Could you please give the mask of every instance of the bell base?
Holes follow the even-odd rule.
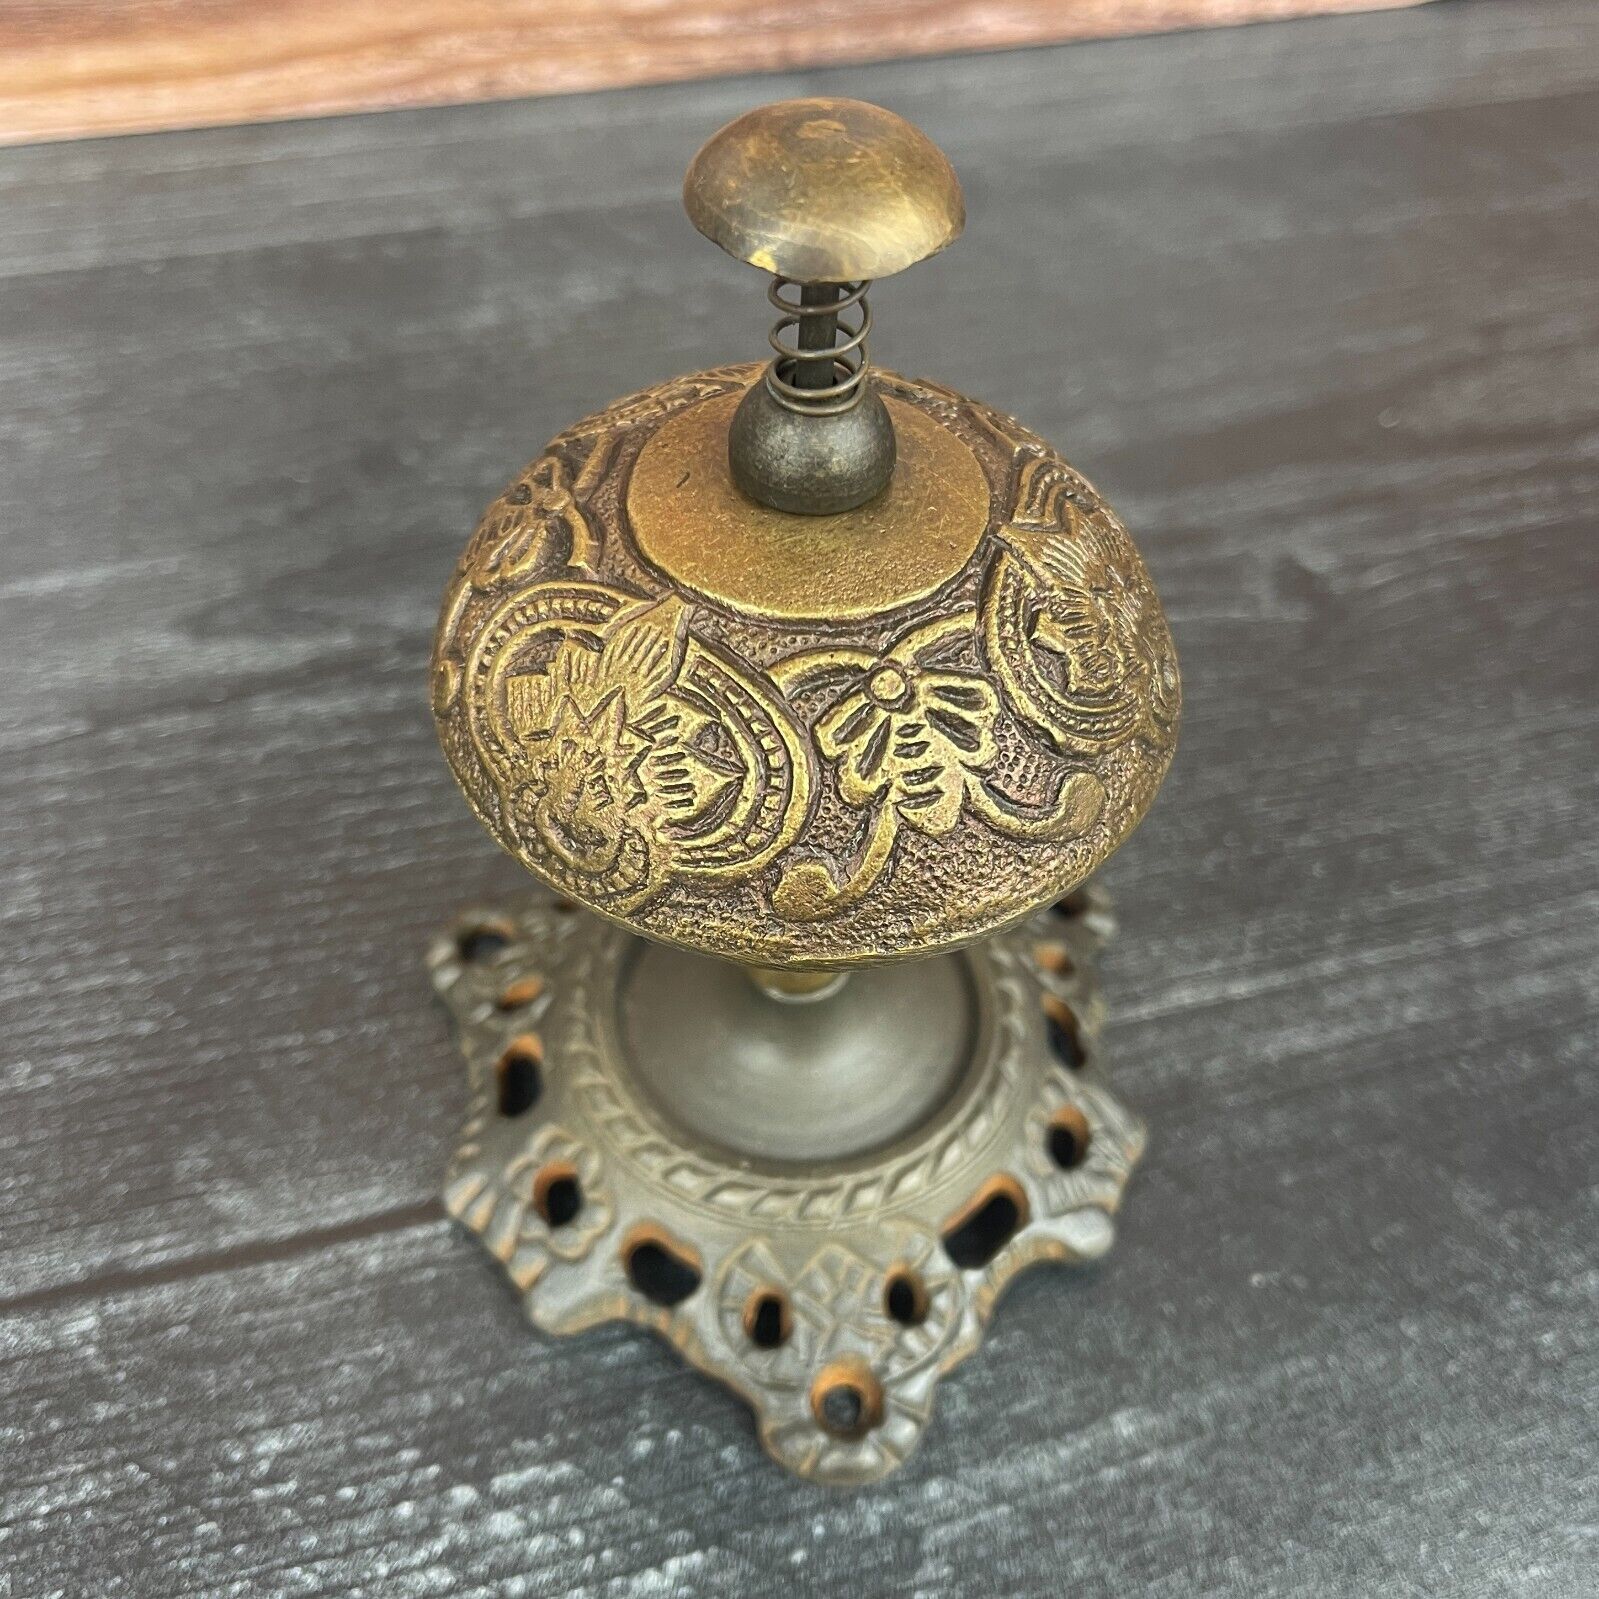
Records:
[[[428,956],[433,982],[455,1018],[468,1067],[469,1111],[444,1189],[446,1205],[502,1263],[535,1326],[566,1334],[619,1318],[653,1328],[752,1405],[763,1445],[778,1463],[813,1481],[853,1485],[884,1477],[907,1457],[929,1422],[937,1379],[978,1347],[988,1315],[1007,1280],[1038,1260],[1084,1261],[1103,1254],[1113,1239],[1112,1217],[1144,1139],[1139,1122],[1100,1085],[1097,950],[1113,928],[1104,896],[1091,889],[988,941],[933,960],[858,970],[836,995],[802,1006],[764,995],[737,966],[647,943],[556,901],[468,912],[436,940]]]

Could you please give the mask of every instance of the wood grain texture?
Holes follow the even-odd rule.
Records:
[[[1580,3],[1461,3],[1408,13],[542,102],[10,151],[0,161],[0,540],[0,1571],[17,1595],[320,1596],[1006,1595],[1589,1597],[1595,1586],[1596,1222],[1596,738],[1599,455],[1599,12]],[[461,806],[432,738],[424,672],[438,594],[480,505],[564,422],[639,384],[758,349],[767,317],[757,279],[700,242],[676,208],[681,167],[705,130],[770,94],[816,89],[885,100],[929,129],[966,180],[973,222],[961,247],[895,282],[876,307],[884,362],[943,379],[1024,417],[1091,475],[1133,528],[1173,617],[1188,689],[1183,748],[1152,818],[1105,872],[1124,926],[1106,964],[1117,1087],[1153,1128],[1113,1258],[1091,1274],[1037,1273],[1007,1296],[986,1349],[946,1384],[924,1449],[881,1490],[838,1496],[788,1481],[760,1459],[745,1412],[648,1338],[615,1329],[561,1344],[529,1332],[481,1252],[441,1220],[433,1197],[464,1097],[456,1051],[420,967],[427,934],[462,901],[513,892],[519,879]]]
[[[1415,4],[1417,0],[806,0],[272,0],[24,0],[0,8],[0,141],[17,142],[440,104],[945,53]]]

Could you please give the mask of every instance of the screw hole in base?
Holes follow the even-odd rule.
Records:
[[[1088,894],[1079,888],[1073,891],[1054,903],[1050,908],[1050,915],[1064,921],[1076,921],[1081,919],[1089,909]]]
[[[1074,1106],[1066,1106],[1056,1113],[1048,1125],[1046,1133],[1046,1148],[1051,1159],[1060,1169],[1069,1171],[1081,1166],[1088,1153],[1091,1140],[1091,1129],[1083,1112]]]
[[[523,1115],[535,1106],[542,1094],[542,1044],[536,1035],[529,1034],[515,1040],[496,1061],[497,1107],[501,1117],[514,1118]]]
[[[1011,1240],[1027,1220],[1026,1196],[1014,1179],[1003,1175],[991,1179],[947,1225],[943,1235],[944,1248],[952,1262],[963,1271],[979,1270],[987,1266]]]
[[[881,1422],[883,1415],[883,1391],[876,1377],[862,1361],[852,1358],[832,1362],[818,1374],[811,1387],[811,1408],[818,1426],[836,1438],[850,1441],[862,1438]]]
[[[533,1003],[543,991],[544,985],[543,979],[536,976],[526,976],[509,983],[496,1000],[496,1008],[503,1013],[521,1009]]]
[[[762,1289],[753,1294],[746,1306],[743,1319],[746,1333],[752,1343],[765,1351],[782,1347],[788,1340],[792,1331],[792,1312],[786,1296],[774,1289]]]
[[[914,1327],[925,1321],[929,1304],[926,1286],[918,1274],[906,1268],[900,1268],[891,1273],[885,1282],[884,1307],[889,1317],[903,1326]]]
[[[561,1228],[575,1220],[583,1205],[583,1194],[575,1168],[564,1162],[554,1162],[540,1169],[534,1180],[533,1203],[535,1210],[551,1229]]]
[[[1062,945],[1051,943],[1043,943],[1034,947],[1034,962],[1043,970],[1060,979],[1068,978],[1074,973],[1075,965],[1067,949]]]
[[[508,947],[511,941],[510,930],[500,925],[484,924],[467,929],[459,935],[456,946],[459,959],[469,964],[486,963]]]
[[[623,1249],[624,1268],[633,1287],[649,1301],[664,1308],[670,1308],[689,1298],[700,1286],[701,1276],[697,1258],[655,1229],[643,1229],[632,1234]]]
[[[1046,996],[1042,1002],[1049,1045],[1056,1056],[1069,1071],[1076,1072],[1083,1070],[1087,1062],[1086,1052],[1083,1045],[1077,1016],[1069,1006],[1053,996]]]

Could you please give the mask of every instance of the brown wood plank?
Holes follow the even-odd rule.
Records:
[[[19,142],[578,91],[623,85],[1058,42],[1066,40],[1391,7],[1413,0],[839,0],[353,0],[25,0],[0,9],[0,140]]]
[[[603,1595],[1148,1593],[1282,1599],[1397,1593],[1587,1599],[1594,1567],[1595,1079],[1594,593],[1599,592],[1598,12],[1587,3],[1462,4],[1411,13],[613,95],[7,152],[0,160],[0,940],[0,1574],[22,1595]],[[528,1332],[489,1265],[432,1208],[460,1097],[459,1066],[419,966],[427,933],[460,902],[519,882],[464,811],[432,743],[424,664],[438,593],[480,503],[564,421],[632,386],[760,345],[760,283],[703,245],[676,211],[675,182],[704,129],[765,95],[805,88],[885,99],[929,127],[966,177],[973,223],[962,246],[887,288],[877,306],[883,360],[978,392],[1052,436],[1127,515],[1173,613],[1191,708],[1170,787],[1108,876],[1125,927],[1107,966],[1118,1086],[1153,1124],[1116,1255],[1092,1275],[1040,1274],[1006,1297],[989,1347],[942,1389],[937,1425],[905,1473],[871,1494],[824,1495],[766,1467],[740,1407],[631,1332],[557,1343]]]

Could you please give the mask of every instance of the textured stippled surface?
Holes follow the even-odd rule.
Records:
[[[265,1594],[402,1596],[1091,1595],[1588,1599],[1595,1587],[1595,784],[1599,19],[1593,5],[1460,3],[1410,13],[554,102],[5,153],[0,411],[0,918],[0,1566],[15,1593],[229,1599]],[[519,895],[525,880],[466,813],[437,754],[421,676],[440,591],[481,504],[565,422],[640,384],[746,353],[765,323],[743,270],[708,250],[679,213],[673,185],[703,132],[762,98],[817,89],[884,99],[948,149],[997,251],[955,250],[899,280],[877,354],[1022,416],[1086,471],[1131,525],[1173,617],[1189,691],[1182,757],[1148,822],[1106,871],[1122,927],[1103,967],[1117,1086],[1152,1131],[1111,1259],[1086,1273],[1031,1272],[1007,1294],[982,1356],[950,1376],[918,1453],[881,1488],[845,1494],[793,1482],[759,1458],[747,1410],[634,1329],[545,1341],[434,1197],[463,1109],[460,1058],[418,961],[457,906]]]
[[[754,363],[685,374],[577,422],[492,503],[466,547],[446,592],[433,654],[432,701],[443,750],[472,810],[500,843],[557,891],[628,927],[699,951],[753,964],[838,967],[955,947],[1068,895],[1132,831],[1152,801],[1174,753],[1181,699],[1175,647],[1147,573],[1123,527],[1085,479],[1020,423],[948,390],[876,372],[910,448],[878,510],[820,519],[751,508],[726,478],[728,419],[761,370]],[[912,559],[868,547],[934,535],[925,505],[959,499],[971,522],[937,578],[885,594]],[[751,586],[750,565],[783,574],[795,538],[833,556],[814,563],[808,605],[798,618],[731,589]],[[694,529],[719,599],[646,551],[664,503]],[[720,472],[729,500],[672,491]],[[684,420],[690,441],[657,451]],[[640,469],[655,455],[654,482],[641,494]]]

